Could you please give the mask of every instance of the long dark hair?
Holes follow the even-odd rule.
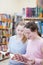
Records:
[[[41,38],[41,34],[38,30],[38,27],[36,23],[35,22],[31,22],[31,21],[27,23],[25,23],[27,24],[23,27],[30,28],[30,29],[33,33],[36,29],[38,34]]]

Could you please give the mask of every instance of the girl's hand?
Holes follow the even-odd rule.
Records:
[[[31,65],[30,64],[32,65],[35,64],[35,60],[28,59],[25,57],[19,54],[14,54],[14,58],[13,56],[12,60],[16,60],[22,62],[27,65]]]
[[[12,60],[16,60],[24,63],[28,63],[26,62],[29,61],[27,58],[19,54],[14,54],[14,58],[13,56]]]
[[[24,65],[34,65],[35,64],[35,60],[31,60],[27,61],[27,64]]]
[[[14,54],[13,58],[11,59],[14,60],[18,60],[19,62],[20,57],[19,59],[19,54]]]

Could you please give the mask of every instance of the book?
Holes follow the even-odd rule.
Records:
[[[2,42],[2,37],[0,37],[0,45]]]
[[[0,36],[2,36],[2,30],[0,30]]]
[[[43,22],[41,22],[41,33],[43,36]]]
[[[0,46],[0,52],[1,50],[1,44]]]
[[[2,26],[2,21],[0,21],[0,26]]]
[[[0,50],[6,52],[8,48],[7,45],[1,45],[2,47],[1,46],[2,49]]]
[[[27,64],[32,64],[32,60],[31,59],[27,59],[27,58],[19,54],[21,56],[17,56],[16,54],[12,54],[14,55],[10,55],[12,56],[11,59],[16,61],[20,63]]]
[[[36,8],[31,8],[27,7],[26,10],[26,17],[36,17],[37,15],[37,8],[35,7]]]

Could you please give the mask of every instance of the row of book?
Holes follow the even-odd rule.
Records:
[[[22,13],[23,17],[43,17],[43,10],[40,6],[40,8],[37,7],[33,8],[26,7],[28,8],[23,8],[22,11],[23,15]]]
[[[11,19],[11,15],[9,14],[0,14],[0,21],[3,19]]]
[[[12,33],[12,29],[0,29],[0,36],[3,36],[1,37],[6,36],[10,36]]]
[[[0,21],[0,26],[2,26],[2,28],[8,28],[12,29],[12,23]]]
[[[7,45],[0,45],[0,51],[6,52],[8,48]]]
[[[9,38],[4,37],[0,37],[0,44],[4,45],[2,44],[8,44]]]

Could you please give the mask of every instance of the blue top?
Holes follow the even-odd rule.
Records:
[[[17,37],[17,35],[10,37],[8,48],[8,50],[9,52],[14,54],[17,53],[21,54],[25,54],[26,50],[26,48],[27,44],[22,42],[20,39],[20,38]],[[19,64],[17,64],[19,63],[15,61],[10,59],[10,62],[14,64],[19,65],[21,65],[21,63]]]

